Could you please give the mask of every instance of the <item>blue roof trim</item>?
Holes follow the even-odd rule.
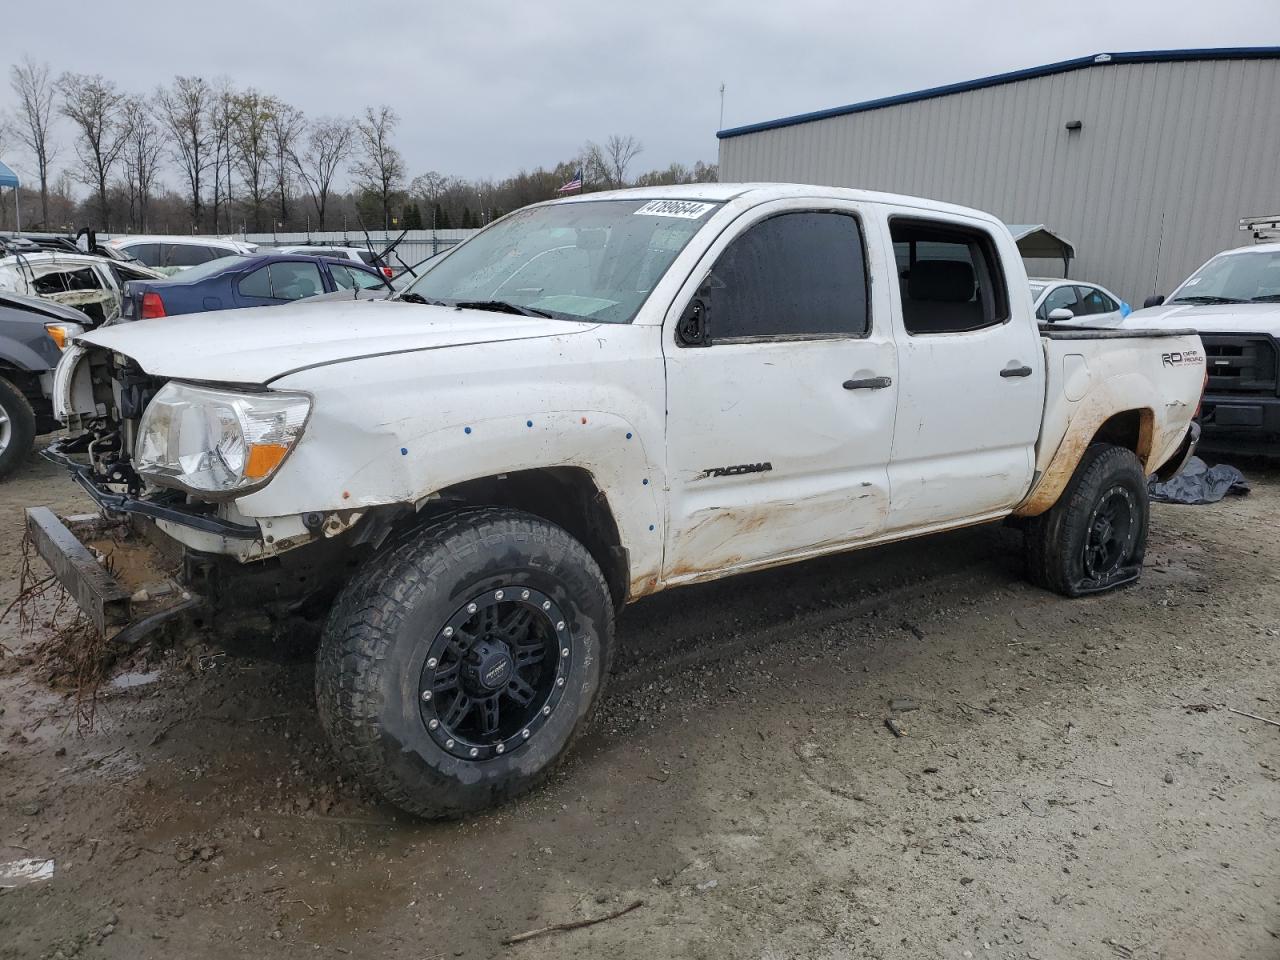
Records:
[[[725,129],[717,132],[718,140],[908,103],[1096,66],[1124,64],[1205,60],[1260,59],[1280,58],[1280,46],[1238,47],[1102,53],[985,77],[798,115]]]

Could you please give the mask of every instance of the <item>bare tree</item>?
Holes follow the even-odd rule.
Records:
[[[643,149],[641,142],[633,136],[613,134],[607,138],[604,148],[604,158],[607,165],[611,185],[619,188],[626,185],[626,173],[631,162]]]
[[[109,227],[109,204],[108,191],[111,175],[126,145],[128,130],[122,113],[126,97],[113,82],[100,75],[67,73],[62,74],[56,85],[62,96],[61,111],[77,128],[75,150],[81,165],[80,179],[97,191],[99,225],[103,230]]]
[[[20,63],[10,67],[10,85],[18,101],[17,116],[14,125],[14,134],[33,156],[40,184],[41,219],[46,228],[49,223],[49,180],[50,166],[57,152],[50,136],[53,118],[55,88],[48,63],[37,63],[29,55]]]
[[[410,184],[409,192],[412,196],[421,197],[426,201],[429,210],[431,230],[437,228],[437,212],[441,198],[448,184],[447,177],[435,171],[430,171],[414,178]]]
[[[295,147],[307,127],[302,111],[277,99],[273,99],[274,108],[269,114],[267,127],[271,156],[271,166],[279,201],[280,221],[288,222],[288,200],[290,184],[296,167],[294,163]]]
[[[123,155],[132,226],[146,231],[149,224],[149,208],[164,145],[164,135],[141,97],[129,97],[121,110],[127,130],[127,141]]]
[[[188,184],[191,221],[194,228],[199,226],[203,207],[202,194],[202,179],[210,164],[211,133],[209,125],[209,108],[212,97],[210,86],[201,78],[192,76],[176,76],[170,89],[160,88],[156,94],[158,116],[172,138],[174,160],[182,167]]]
[[[233,200],[232,186],[233,174],[233,155],[232,134],[235,112],[235,91],[228,78],[216,78],[213,84],[209,111],[208,124],[211,134],[213,177],[212,212],[212,228],[215,233],[220,231],[225,209],[225,219],[229,229],[233,229],[231,207]]]
[[[263,230],[263,216],[269,185],[271,153],[269,127],[276,104],[275,99],[251,88],[236,96],[232,128],[232,141],[237,169],[245,188],[250,207],[252,224],[255,231]]]
[[[577,162],[577,167],[581,172],[585,190],[587,185],[609,187],[613,186],[610,170],[604,152],[601,147],[593,142],[588,141],[583,147]]]
[[[378,108],[366,108],[365,116],[356,123],[358,154],[354,169],[362,187],[377,195],[382,210],[385,230],[390,228],[391,198],[404,178],[404,162],[399,152],[391,143],[399,118],[391,107],[383,105]]]
[[[354,129],[352,121],[344,118],[325,117],[312,121],[307,137],[307,149],[304,154],[292,156],[294,167],[309,192],[318,217],[318,229],[323,231],[325,227],[326,209],[333,181],[340,166],[350,153]]]

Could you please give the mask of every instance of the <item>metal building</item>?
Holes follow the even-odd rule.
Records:
[[[1165,293],[1217,250],[1252,242],[1239,228],[1240,218],[1280,213],[1280,46],[1099,54],[951,85],[719,131],[720,178],[726,181],[787,181],[857,187],[916,195],[982,208],[1011,223],[1045,224],[1075,245],[1070,275],[1103,283],[1138,306],[1150,293]],[[1062,261],[1028,261],[1032,272],[1062,276]]]

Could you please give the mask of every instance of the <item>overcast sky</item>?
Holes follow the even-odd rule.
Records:
[[[0,43],[5,68],[28,52],[59,71],[100,72],[130,91],[148,91],[180,72],[230,79],[275,94],[312,114],[353,114],[369,104],[390,103],[402,117],[398,141],[411,176],[429,170],[475,178],[502,175],[572,157],[582,142],[618,133],[636,135],[645,145],[634,170],[716,159],[721,81],[726,84],[724,125],[732,126],[1104,51],[1280,44],[1279,0],[1126,0],[1058,2],[915,2],[841,3],[834,0],[691,0],[496,2],[477,0],[434,2],[231,0],[139,0],[107,4],[71,2],[5,4]],[[7,84],[0,84],[0,110],[11,111],[15,103]],[[21,169],[29,166],[10,140],[6,155]]]

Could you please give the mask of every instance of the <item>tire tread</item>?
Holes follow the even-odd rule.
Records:
[[[382,706],[380,668],[389,639],[419,583],[440,577],[488,538],[526,539],[560,546],[593,575],[601,592],[609,596],[603,575],[587,550],[564,530],[531,514],[506,508],[468,507],[435,516],[408,529],[360,570],[338,597],[325,627],[317,656],[316,691],[320,720],[341,763],[357,778],[394,805],[417,815],[432,818],[458,818],[489,804],[514,798],[545,782],[569,752],[594,714],[595,704],[587,711],[554,761],[534,775],[495,789],[487,803],[465,808],[438,804],[407,788],[383,763],[379,717]],[[611,665],[612,643],[601,640],[601,685],[594,702],[598,703]],[[608,603],[604,632],[612,633],[612,606]]]

